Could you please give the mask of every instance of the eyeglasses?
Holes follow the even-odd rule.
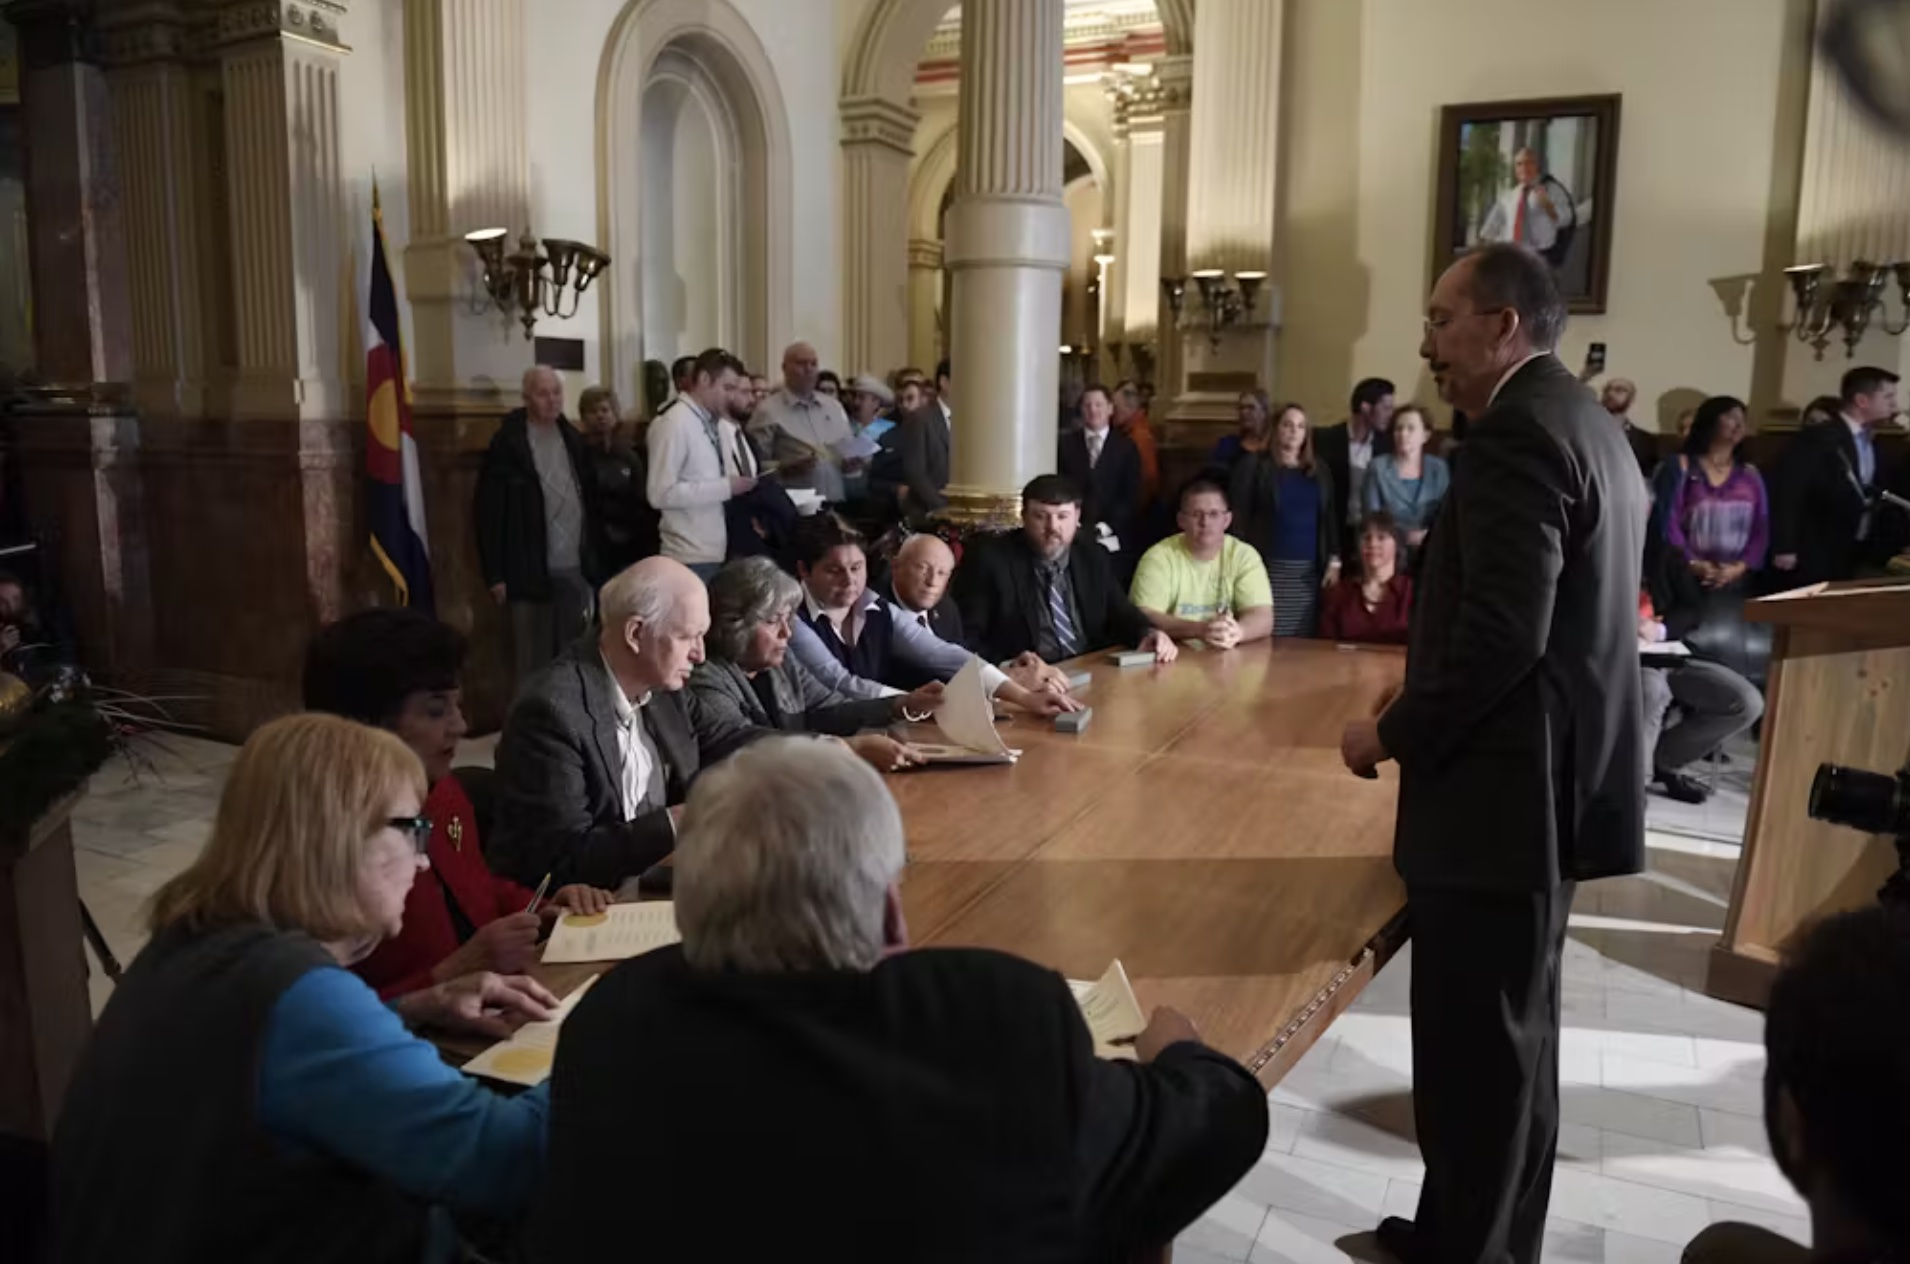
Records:
[[[386,824],[404,834],[411,843],[416,854],[422,856],[427,854],[433,826],[432,819],[424,815],[400,816],[388,818]]]

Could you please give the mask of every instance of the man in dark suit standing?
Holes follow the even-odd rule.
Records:
[[[1783,588],[1853,578],[1866,562],[1882,562],[1875,545],[1881,536],[1871,500],[1884,480],[1874,433],[1896,416],[1898,374],[1868,365],[1847,371],[1841,382],[1841,414],[1837,419],[1803,429],[1791,441],[1781,457],[1772,488],[1772,565]]]
[[[1427,1173],[1415,1220],[1387,1219],[1380,1241],[1405,1261],[1539,1261],[1557,1141],[1560,957],[1576,881],[1640,871],[1644,836],[1637,609],[1647,505],[1644,485],[1623,435],[1590,392],[1553,354],[1567,315],[1550,266],[1524,247],[1498,243],[1462,256],[1434,286],[1422,348],[1443,399],[1472,418],[1466,456],[1426,547],[1403,688],[1377,718],[1349,724],[1342,744],[1346,765],[1364,777],[1389,758],[1401,766],[1395,864],[1406,883],[1411,936],[1415,1116]]]
[[[1049,664],[1118,645],[1134,645],[1154,653],[1158,662],[1171,663],[1178,654],[1173,638],[1154,630],[1116,578],[1108,552],[1098,544],[1078,538],[1082,493],[1069,480],[1057,475],[1039,475],[1022,491],[1022,530],[990,540],[974,539],[955,573],[954,590],[970,649],[999,664],[1032,652]]]
[[[708,773],[687,804],[675,893],[682,943],[622,963],[603,975],[567,1020],[552,1081],[548,1176],[531,1231],[532,1258],[543,1264],[627,1256],[630,1224],[604,1211],[639,1188],[657,1208],[700,1207],[764,1137],[775,1137],[783,1168],[724,1229],[723,1258],[751,1259],[790,1253],[851,1264],[909,1260],[989,1261],[1126,1260],[1169,1243],[1260,1159],[1269,1127],[1264,1091],[1240,1064],[1206,1046],[1187,1017],[1158,1008],[1134,1044],[1135,1061],[1102,1060],[1065,980],[1051,971],[999,951],[909,947],[899,884],[905,865],[903,820],[881,777],[841,744],[774,736]],[[708,1258],[711,1238],[707,1216],[664,1213],[642,1228],[645,1255],[665,1262]]]
[[[682,802],[701,765],[723,757],[755,736],[746,729],[715,730],[694,722],[683,689],[693,667],[703,659],[702,640],[711,623],[705,586],[685,565],[657,556],[637,563],[604,585],[601,596],[601,631],[580,639],[523,687],[509,712],[496,754],[496,806],[489,851],[495,870],[534,888],[548,872],[555,888],[578,882],[613,889],[665,858],[675,849],[675,827],[669,808]]]
[[[1138,524],[1142,506],[1143,480],[1141,454],[1133,439],[1112,425],[1113,399],[1105,387],[1093,384],[1085,389],[1080,406],[1083,427],[1059,436],[1056,472],[1084,491],[1082,521],[1096,539],[1112,541],[1115,548],[1117,574],[1130,574],[1139,549]]]
[[[944,490],[949,482],[952,435],[952,379],[947,359],[937,365],[937,398],[903,417],[896,430],[896,449],[899,456],[900,482],[894,493],[903,518],[913,521],[921,520],[947,504]]]
[[[1335,502],[1344,521],[1337,555],[1349,559],[1358,559],[1357,528],[1365,512],[1360,494],[1365,476],[1373,457],[1392,454],[1391,424],[1395,406],[1395,385],[1386,379],[1370,378],[1360,381],[1352,392],[1348,419],[1336,425],[1317,429],[1314,438],[1316,456],[1325,462],[1334,480]]]

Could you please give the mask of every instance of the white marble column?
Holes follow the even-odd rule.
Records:
[[[911,239],[908,245],[909,350],[906,363],[931,373],[942,354],[941,299],[944,280],[944,250],[942,241]],[[865,371],[882,374],[897,366],[865,366]]]
[[[207,214],[199,92],[188,59],[192,37],[187,15],[175,4],[161,4],[106,14],[101,21],[101,51],[112,91],[113,121],[123,197],[131,313],[134,403],[144,417],[199,417],[205,412],[208,377],[207,310],[203,281],[202,236]]]
[[[1019,490],[1031,476],[1054,469],[1062,281],[1069,257],[1070,221],[1062,200],[1063,92],[1063,0],[969,0],[963,6],[957,195],[948,218],[946,256],[952,277],[954,398],[950,519],[971,524],[1010,523],[1018,512]]]
[[[354,280],[344,274],[345,246],[339,148],[339,20],[346,8],[335,0],[303,0],[299,3],[239,3],[220,10],[216,35],[222,85],[236,365],[231,404],[234,414],[245,418],[336,419],[354,412],[346,387],[343,299]]]
[[[465,310],[467,257],[462,235],[479,228],[508,227],[512,241],[529,226],[529,160],[524,0],[404,0],[407,170],[410,186],[410,240],[403,249],[407,293],[413,318],[412,366],[421,394],[441,396],[494,366],[476,363],[472,349],[489,341],[484,334],[510,318],[490,309],[475,317]],[[478,321],[485,329],[470,331],[460,357],[459,324]],[[513,360],[523,354],[507,337],[503,345]]]
[[[1155,378],[1157,394],[1170,401],[1185,390],[1184,342],[1166,311],[1158,283],[1160,276],[1185,276],[1188,272],[1187,239],[1189,192],[1193,58],[1189,55],[1164,57],[1155,63],[1155,97],[1153,105],[1161,121],[1161,180],[1163,195],[1161,207],[1158,263],[1154,289],[1158,315],[1157,355]]]
[[[1194,65],[1187,188],[1199,192],[1188,201],[1186,237],[1188,269],[1221,268],[1230,272],[1271,270],[1275,228],[1284,0],[1202,0],[1195,11]],[[1262,385],[1271,385],[1273,339],[1264,317],[1270,296],[1263,290],[1258,311],[1246,323],[1223,334],[1217,351],[1203,334],[1182,339],[1190,372],[1253,373]],[[1190,284],[1183,320],[1190,327],[1204,323],[1195,286]]]
[[[909,169],[918,114],[878,96],[846,100],[842,106],[844,237],[844,341],[842,362],[847,371],[883,374],[902,366],[909,349],[908,225],[907,220]]]

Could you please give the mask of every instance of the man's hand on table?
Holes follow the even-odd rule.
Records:
[[[1231,649],[1239,645],[1242,637],[1242,630],[1236,619],[1230,613],[1221,615],[1208,623],[1200,639],[1211,648],[1219,650]]]
[[[497,918],[478,929],[474,935],[433,969],[433,976],[442,983],[476,972],[493,971],[504,974],[515,974],[536,961],[538,938],[544,921],[537,913],[521,912]]]
[[[1161,631],[1155,630],[1148,633],[1139,643],[1138,649],[1145,651],[1150,650],[1154,653],[1156,664],[1166,664],[1174,662],[1178,656],[1178,647],[1172,637]]]
[[[1083,704],[1067,693],[1044,688],[1032,689],[1024,687],[1011,678],[996,691],[996,699],[1013,705],[1035,716],[1050,717],[1083,709]]]
[[[898,720],[918,721],[925,719],[942,705],[945,686],[939,682],[932,682],[909,693],[896,696],[894,700],[894,718]]]
[[[393,1006],[408,1025],[505,1039],[527,1022],[553,1020],[559,999],[535,979],[520,975],[503,976],[486,970],[452,979],[397,999]]]
[[[1044,690],[1064,694],[1069,692],[1067,672],[1047,663],[1032,651],[1026,651],[1002,665],[1002,669],[1015,683],[1028,690]]]
[[[583,884],[571,884],[557,889],[538,910],[544,921],[549,922],[566,913],[589,915],[604,912],[616,899],[616,892]]]
[[[1150,1065],[1167,1047],[1186,1041],[1203,1043],[1200,1033],[1191,1019],[1171,1007],[1161,1006],[1153,1010],[1146,1027],[1135,1040],[1135,1050],[1138,1061]]]

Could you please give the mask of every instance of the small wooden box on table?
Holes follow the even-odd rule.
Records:
[[[1705,989],[1715,997],[1753,1006],[1763,1005],[1781,957],[1800,932],[1829,914],[1869,904],[1897,862],[1892,840],[1808,818],[1810,788],[1819,765],[1828,762],[1893,775],[1910,757],[1910,583],[1899,580],[1819,585],[1746,603],[1746,618],[1774,625],[1773,655],[1747,829],[1723,936],[1713,951]]]

